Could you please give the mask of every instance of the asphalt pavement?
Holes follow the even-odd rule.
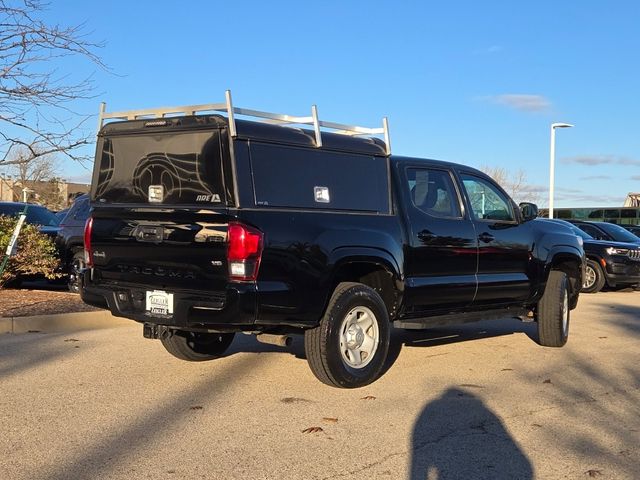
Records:
[[[554,479],[563,478],[640,479],[640,292],[609,292],[581,296],[578,308],[572,312],[569,343],[561,350],[537,346],[535,324],[504,320],[433,329],[423,332],[394,331],[388,370],[380,380],[360,390],[339,390],[319,383],[307,367],[300,337],[289,349],[265,345],[246,335],[237,336],[226,357],[212,362],[188,363],[169,356],[158,341],[143,339],[141,325],[122,321],[101,323],[94,328],[47,331],[46,324],[36,332],[0,334],[0,479],[361,479]]]

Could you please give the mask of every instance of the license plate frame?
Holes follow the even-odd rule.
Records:
[[[168,317],[172,316],[174,312],[174,297],[173,293],[170,293],[163,290],[154,290],[146,292],[145,310],[147,314],[155,316]]]

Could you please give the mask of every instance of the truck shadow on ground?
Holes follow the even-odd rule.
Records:
[[[598,307],[599,312],[606,321],[612,325],[626,330],[628,334],[636,335],[640,334],[640,294],[638,294],[638,306],[624,305],[615,304],[617,305],[604,304]]]
[[[58,361],[72,354],[72,348],[61,349],[59,344],[72,335],[60,334],[48,334],[36,332],[22,334],[15,334],[5,333],[0,335],[2,342],[0,349],[0,378],[7,378],[48,363]]]
[[[536,343],[538,338],[536,322],[524,322],[515,319],[507,318],[508,319],[495,320],[452,326],[435,327],[423,330],[409,330],[393,329],[385,373],[395,363],[403,347],[433,347],[484,339],[517,334],[524,334]]]
[[[507,319],[486,321],[470,324],[432,328],[423,330],[410,330],[392,329],[389,350],[383,373],[387,372],[397,360],[403,347],[432,347],[515,334],[523,334],[527,336],[533,341],[537,341],[537,324],[533,322],[525,322],[508,318]],[[305,361],[304,340],[302,335],[294,335],[292,344],[288,347],[282,347],[260,343],[251,335],[236,334],[234,341],[224,356],[230,356],[241,352],[262,353],[286,353]]]
[[[62,461],[50,466],[47,475],[35,475],[30,478],[45,478],[49,480],[61,480],[87,478],[109,478],[116,470],[116,466],[140,448],[166,436],[175,425],[186,424],[189,417],[194,412],[187,406],[195,404],[215,405],[218,398],[224,392],[224,388],[231,388],[245,376],[259,368],[260,362],[254,357],[239,358],[230,369],[213,378],[208,378],[188,389],[165,403],[150,406],[141,417],[123,427],[106,434],[100,435],[93,443],[89,443],[82,449],[75,450]],[[140,478],[139,474],[132,471],[130,478]]]
[[[500,419],[484,404],[482,400],[466,390],[457,388],[449,388],[436,399],[426,405],[415,422],[412,433],[410,473],[409,480],[440,480],[469,478],[480,479],[520,479],[524,480],[533,478],[533,468],[531,462],[510,435]]]

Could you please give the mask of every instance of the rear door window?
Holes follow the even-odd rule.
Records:
[[[443,170],[420,168],[407,168],[407,174],[408,186],[410,193],[411,200],[415,207],[432,216],[447,218],[461,218],[461,213],[458,198],[453,182],[449,173]]]

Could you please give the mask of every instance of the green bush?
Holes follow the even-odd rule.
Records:
[[[5,267],[4,271],[0,277],[0,288],[13,280],[26,276],[43,276],[48,279],[54,279],[63,276],[58,270],[60,266],[60,261],[57,254],[57,250],[52,240],[47,236],[39,232],[37,226],[24,223],[18,238],[16,255],[11,257]],[[17,222],[17,217],[0,216],[0,266],[4,260],[7,247]]]

